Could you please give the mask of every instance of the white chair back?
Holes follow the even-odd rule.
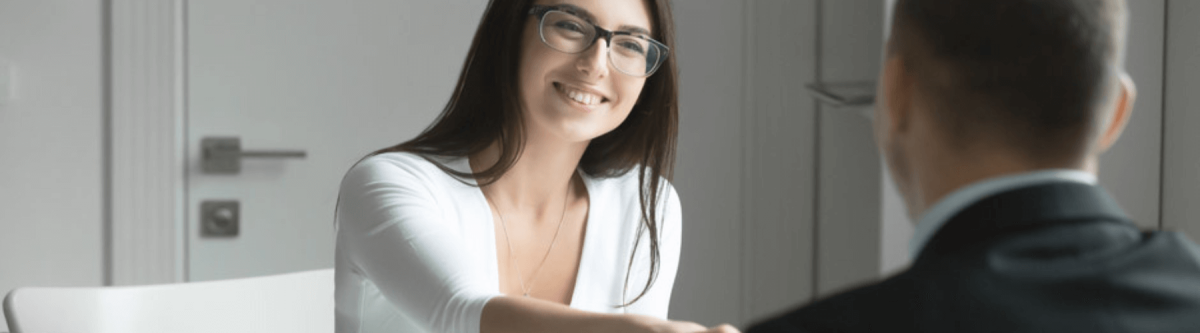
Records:
[[[107,333],[232,332],[260,333],[265,332],[317,332],[326,333],[334,331],[334,269],[325,269],[278,275],[215,281],[161,285],[118,287],[66,288],[21,288],[11,291],[4,301],[4,309],[11,333],[70,332]]]

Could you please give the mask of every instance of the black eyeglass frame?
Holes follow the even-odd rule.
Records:
[[[558,51],[570,54],[576,54],[581,53],[591,48],[599,38],[604,38],[610,46],[612,42],[612,38],[617,35],[627,36],[644,40],[650,43],[651,46],[659,49],[659,56],[651,70],[647,71],[645,75],[636,75],[628,73],[618,67],[614,66],[619,71],[624,74],[637,77],[648,77],[654,74],[669,56],[670,48],[666,45],[654,39],[638,34],[622,31],[611,31],[600,27],[594,23],[588,22],[595,29],[596,33],[594,37],[580,50],[575,52],[566,52],[552,46],[546,40],[541,27],[544,23],[545,16],[552,11],[556,11],[579,17],[569,9],[558,6],[532,5],[528,13],[529,15],[538,17],[539,23],[539,37],[544,44]],[[612,54],[607,54],[608,60],[611,64],[612,58]],[[611,52],[611,46],[608,52]]]

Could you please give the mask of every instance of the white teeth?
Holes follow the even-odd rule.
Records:
[[[589,105],[594,105],[601,101],[601,97],[592,94],[577,90],[571,89],[565,86],[561,86],[560,88],[567,96],[573,100],[582,104]]]

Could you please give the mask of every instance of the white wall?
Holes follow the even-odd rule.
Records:
[[[0,1],[0,57],[14,65],[18,74],[18,98],[0,107],[0,294],[19,286],[51,285],[58,286],[92,286],[103,284],[102,217],[102,115],[101,0],[61,0],[9,1]]]

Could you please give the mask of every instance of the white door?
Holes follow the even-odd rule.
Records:
[[[187,280],[196,281],[261,275],[332,267],[334,255],[333,217],[338,185],[345,171],[368,152],[412,138],[435,118],[449,99],[486,1],[304,0],[207,0],[186,2],[188,186]],[[204,169],[202,139],[211,137],[237,137],[244,151],[304,151],[304,158],[244,157],[238,173],[213,173]],[[216,210],[211,236],[204,233],[205,201],[237,201],[237,212]],[[236,235],[226,235],[234,231],[225,221],[237,217]]]

